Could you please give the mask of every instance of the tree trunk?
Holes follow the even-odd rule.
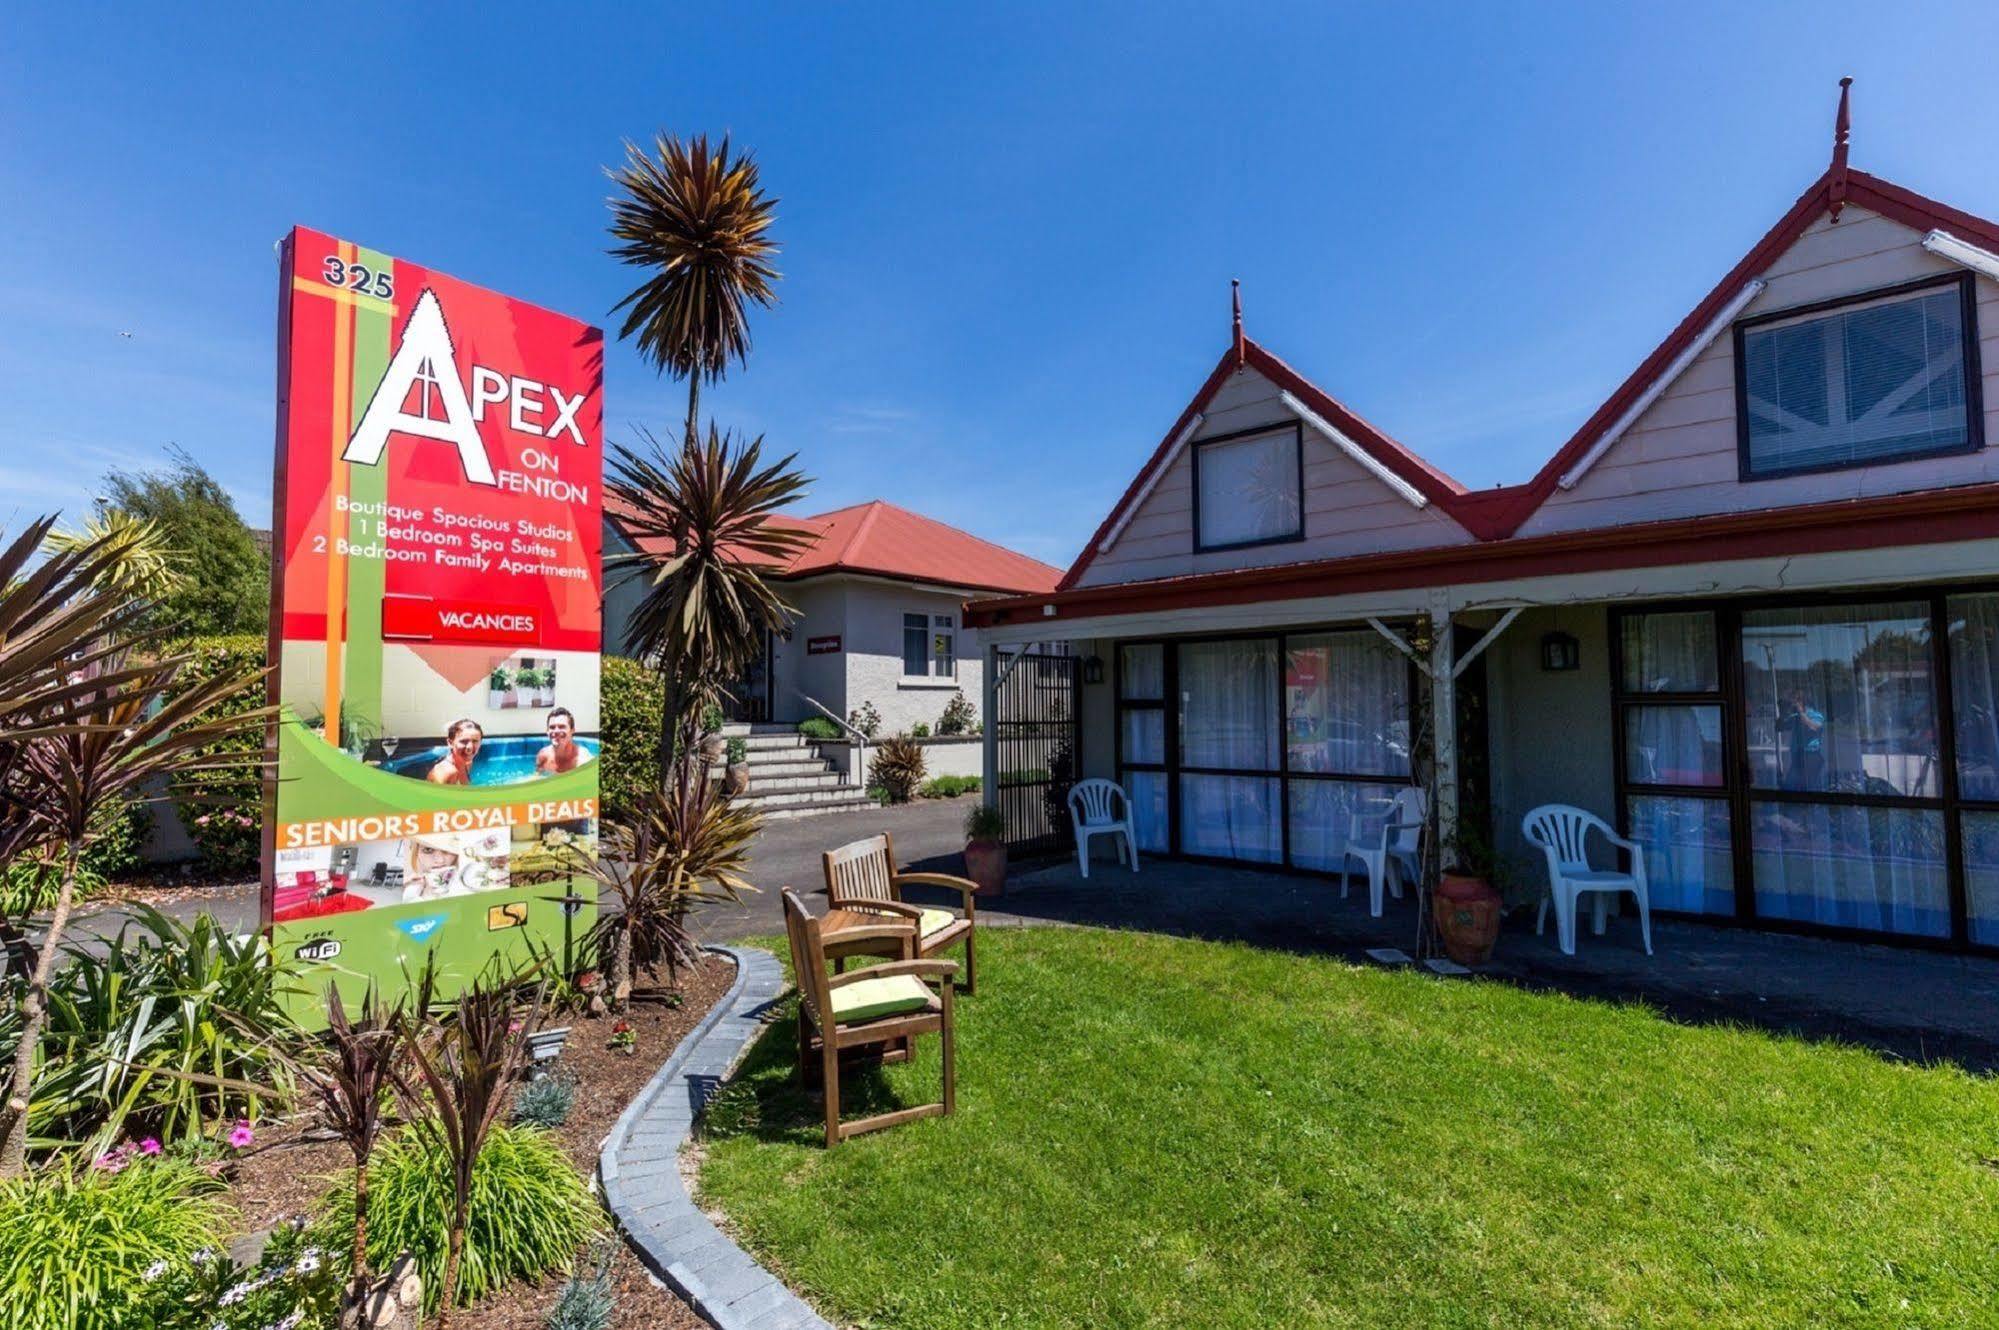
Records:
[[[629,927],[620,927],[615,936],[608,984],[612,1009],[621,1013],[628,1009],[632,986],[631,955],[632,945]]]
[[[367,1165],[365,1159],[357,1157],[355,1174],[354,1213],[355,1224],[351,1255],[352,1281],[348,1305],[358,1308],[364,1305],[369,1291],[366,1256],[367,1224],[367,1213],[369,1197]]]
[[[448,1235],[447,1256],[442,1277],[440,1304],[436,1330],[447,1330],[456,1293],[457,1276],[468,1218],[464,1204],[455,1204],[454,1219]]]
[[[697,446],[699,441],[698,422],[699,382],[701,373],[697,370],[689,374],[689,396],[684,438],[688,447]]]
[[[5,1107],[5,1135],[0,1141],[0,1178],[19,1177],[25,1170],[26,1137],[32,1090],[33,1065],[47,1014],[46,990],[73,902],[81,849],[74,839],[67,845],[63,879],[55,907],[22,1004],[22,1025]]]

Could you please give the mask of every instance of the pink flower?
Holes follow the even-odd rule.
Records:
[[[246,1148],[254,1142],[254,1133],[248,1121],[240,1118],[227,1137],[227,1143],[231,1148],[240,1150]]]
[[[127,1164],[130,1156],[129,1147],[119,1146],[100,1155],[93,1162],[93,1168],[112,1173],[120,1172]]]
[[[157,1138],[148,1137],[140,1142],[139,1149],[142,1154],[150,1156],[161,1153],[161,1144]]]

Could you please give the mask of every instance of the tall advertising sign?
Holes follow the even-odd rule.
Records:
[[[431,964],[448,993],[497,961],[519,971],[540,955],[566,956],[594,921],[594,893],[570,891],[578,857],[596,852],[601,608],[601,330],[326,234],[298,227],[282,245],[278,438],[272,544],[277,762],[266,796],[263,919],[275,952],[307,966],[301,1015],[320,1008],[328,981],[354,999],[372,982],[390,993]]]

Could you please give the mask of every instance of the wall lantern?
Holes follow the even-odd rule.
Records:
[[[1541,669],[1550,672],[1576,671],[1580,665],[1580,653],[1578,640],[1573,636],[1564,632],[1556,631],[1545,634],[1541,639]]]
[[[1093,654],[1084,661],[1084,679],[1087,684],[1094,685],[1101,684],[1104,680],[1104,664],[1101,658]]]

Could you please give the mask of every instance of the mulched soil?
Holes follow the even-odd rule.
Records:
[[[593,1178],[602,1142],[619,1116],[685,1036],[727,991],[735,973],[732,961],[710,956],[698,967],[682,974],[678,1004],[636,996],[629,1018],[637,1038],[637,1053],[628,1057],[607,1048],[611,1019],[574,1018],[560,1066],[578,1082],[574,1106],[558,1134],[578,1170]],[[332,1177],[351,1162],[341,1143],[306,1140],[296,1125],[278,1124],[259,1131],[258,1149],[241,1161],[229,1192],[247,1231],[264,1230],[312,1208]],[[706,1325],[678,1295],[656,1284],[627,1244],[613,1239],[612,1282],[617,1301],[611,1325],[616,1330],[699,1330]],[[536,1286],[515,1286],[476,1307],[453,1314],[453,1325],[475,1330],[539,1330],[564,1281],[559,1275]]]

